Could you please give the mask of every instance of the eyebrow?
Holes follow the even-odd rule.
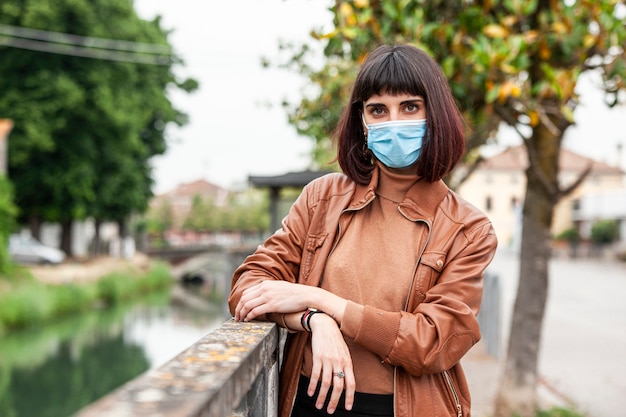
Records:
[[[420,102],[423,103],[425,102],[423,98],[421,97],[417,97],[415,98],[401,101],[400,104],[401,105],[412,103]],[[386,106],[386,104],[374,102],[365,105],[366,109],[367,108],[371,106]]]

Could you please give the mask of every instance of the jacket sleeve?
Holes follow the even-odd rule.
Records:
[[[233,275],[228,303],[232,315],[245,289],[265,280],[282,280],[290,282],[296,282],[299,273],[301,257],[307,234],[308,226],[310,219],[309,196],[309,186],[307,186],[291,207],[288,214],[282,221],[282,226],[250,255],[244,261],[235,271]]]
[[[361,306],[350,302],[343,317],[351,322],[345,326],[354,330],[349,336],[357,343],[377,354],[383,362],[404,368],[408,373],[418,376],[427,373],[439,373],[454,366],[472,346],[480,340],[480,331],[476,315],[479,309],[483,291],[483,274],[495,254],[497,240],[490,222],[486,220],[480,225],[476,226],[470,235],[460,233],[447,254],[448,258],[435,281],[425,294],[423,300],[416,305],[412,311],[391,312],[381,311],[371,306]],[[442,258],[446,253],[440,252]]]

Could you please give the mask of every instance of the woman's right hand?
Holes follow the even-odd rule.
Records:
[[[321,381],[321,386],[316,402],[316,406],[319,410],[324,406],[329,390],[333,386],[327,411],[330,415],[336,410],[341,394],[345,389],[345,408],[351,411],[353,403],[356,386],[350,353],[343,336],[335,320],[326,314],[315,314],[310,321],[312,333],[312,349],[313,361],[310,382],[308,389],[308,396],[314,395],[318,382]],[[337,376],[339,372],[343,372],[343,377]]]

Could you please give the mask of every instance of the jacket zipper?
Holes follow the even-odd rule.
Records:
[[[462,410],[458,395],[455,388],[451,377],[448,372],[449,371],[444,371],[443,373],[445,381],[450,389],[452,394],[454,398],[455,404],[457,411],[457,417],[462,417]]]
[[[431,229],[429,223],[423,219],[411,220],[399,207],[398,209],[403,216],[409,220],[416,222],[420,222],[425,224],[428,230],[426,240],[420,252],[413,271],[411,283],[405,302],[404,311],[407,311],[410,297],[414,284],[415,274],[423,254],[428,243],[429,242]],[[328,259],[334,251],[341,237],[341,228],[339,221],[337,235],[327,258]],[[397,397],[396,392],[396,381],[397,367],[394,366],[393,388],[394,398],[394,413],[395,415]],[[449,383],[456,401],[457,407],[458,417],[462,417],[460,404],[457,397],[456,392],[450,383]],[[364,203],[360,208],[350,209],[344,209],[340,215],[339,220],[347,211],[357,211],[371,202],[376,197],[374,197]],[[293,410],[293,403],[292,408]]]
[[[427,245],[429,241],[431,232],[430,224],[426,221],[422,219],[415,220],[411,220],[416,223],[420,222],[425,224],[428,230],[425,243],[422,247],[417,260],[415,264],[409,289],[405,302],[404,311],[408,311],[408,305],[411,293],[412,293],[415,280],[415,275],[421,259]],[[397,366],[394,366],[393,382],[394,404],[394,414],[397,414],[396,409],[397,409],[396,405],[397,397],[396,391],[397,381]],[[410,220],[400,208],[397,208],[403,216],[409,220]]]
[[[426,247],[429,241],[431,233],[431,229],[430,224],[426,221],[421,219],[413,220],[409,219],[404,213],[401,209],[399,209],[400,213],[409,220],[413,221],[416,223],[423,223],[427,227],[428,231],[424,244],[422,247],[417,260],[415,264],[409,289],[406,300],[405,299],[404,311],[408,311],[408,305],[411,293],[413,289],[415,276],[418,267]]]

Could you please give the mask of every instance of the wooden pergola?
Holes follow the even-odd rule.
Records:
[[[272,232],[278,229],[280,225],[280,220],[278,216],[278,203],[280,199],[280,193],[283,188],[302,188],[311,181],[333,171],[318,171],[306,170],[308,171],[292,172],[275,176],[249,176],[248,179],[253,186],[260,188],[269,188],[270,192],[270,226]]]

